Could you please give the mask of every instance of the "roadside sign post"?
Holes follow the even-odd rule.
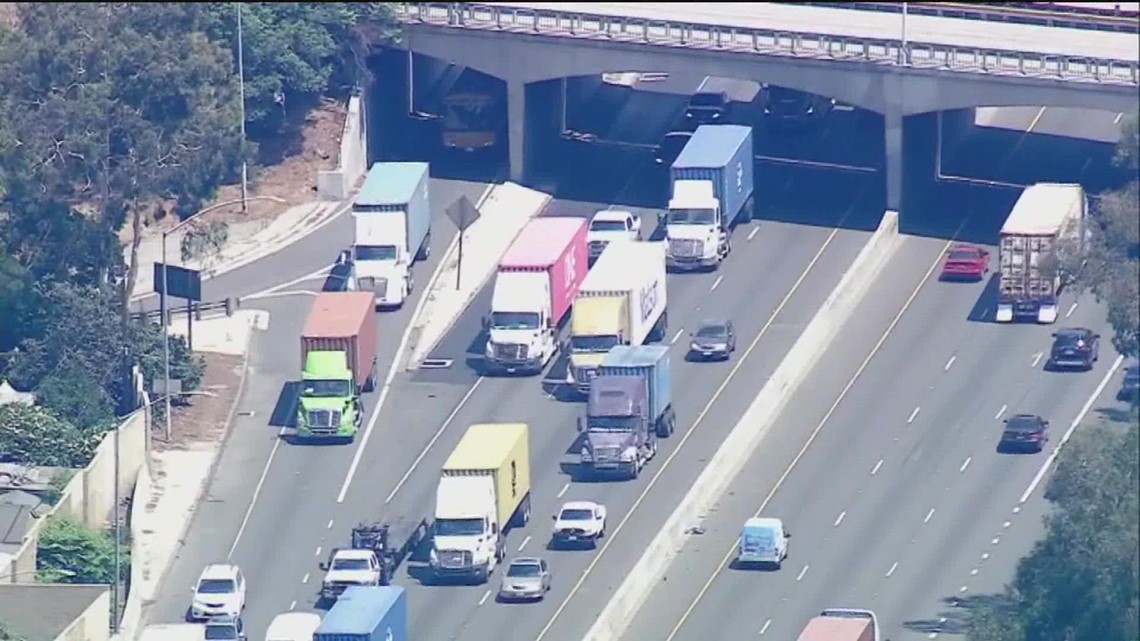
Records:
[[[459,230],[456,290],[460,289],[461,283],[464,238],[466,229],[479,219],[480,213],[473,203],[466,196],[462,196],[444,211],[455,224]]]

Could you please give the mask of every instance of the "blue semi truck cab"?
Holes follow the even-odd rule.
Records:
[[[736,125],[702,125],[696,131],[673,163],[670,170],[671,196],[666,214],[667,266],[670,270],[716,269],[731,251],[730,234],[737,223],[751,221],[753,206],[753,137],[751,127]]]
[[[646,463],[657,453],[657,439],[670,436],[675,431],[675,415],[671,403],[671,372],[668,347],[657,345],[620,345],[614,347],[606,354],[590,387],[585,418],[579,420],[578,426],[584,437],[580,457],[579,473],[584,477],[613,476],[636,478]]]
[[[328,612],[313,635],[313,641],[408,641],[407,628],[407,605],[405,588],[397,586],[352,586],[347,589]]]

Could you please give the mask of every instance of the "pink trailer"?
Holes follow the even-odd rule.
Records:
[[[533,219],[521,230],[499,262],[498,272],[548,272],[550,280],[551,304],[551,318],[556,322],[561,322],[569,310],[588,271],[587,234],[587,222],[584,218],[562,217],[542,217]]]

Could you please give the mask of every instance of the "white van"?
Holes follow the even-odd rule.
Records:
[[[291,612],[278,615],[271,622],[266,633],[265,641],[312,641],[313,636],[321,622],[321,618],[318,614],[312,613]]]

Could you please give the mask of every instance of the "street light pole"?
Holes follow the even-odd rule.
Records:
[[[121,607],[121,530],[120,499],[120,429],[121,423],[117,422],[114,429],[114,538],[114,579],[113,602],[112,631],[117,634],[120,629]]]
[[[246,117],[244,83],[244,67],[242,13],[242,3],[238,1],[236,5],[237,13],[237,56],[239,76],[239,89],[240,99],[242,160],[241,193],[241,213],[247,215],[248,169],[245,151],[246,133]]]
[[[170,380],[169,328],[168,323],[169,312],[167,304],[168,276],[167,241],[169,234],[194,218],[192,217],[170,229],[172,230],[162,232],[162,286],[160,294],[160,321],[163,338],[164,380],[163,388],[165,416],[165,438],[168,443],[172,438],[172,426],[170,392]]]
[[[908,3],[903,1],[902,6],[901,35],[900,62],[905,65],[909,63],[909,58],[907,50],[907,40],[906,23],[908,11]]]

